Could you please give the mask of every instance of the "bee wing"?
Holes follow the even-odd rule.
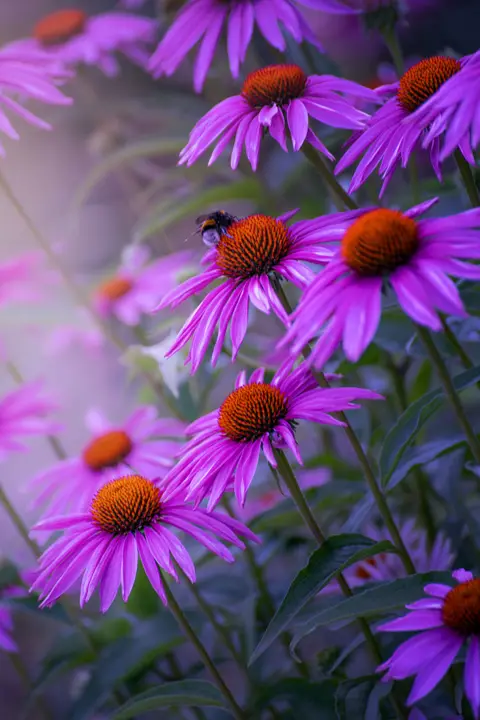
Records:
[[[199,225],[203,223],[204,221],[208,219],[209,215],[202,215],[198,217],[197,217],[195,221],[196,224]]]

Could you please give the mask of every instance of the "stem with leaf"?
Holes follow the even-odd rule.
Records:
[[[321,176],[323,181],[331,192],[333,201],[339,211],[346,208],[350,210],[355,210],[359,208],[353,199],[343,188],[337,180],[322,155],[312,146],[307,141],[302,145],[301,150],[310,163],[314,166]]]
[[[462,181],[470,201],[473,207],[480,207],[480,196],[472,170],[470,166],[459,149],[454,150],[454,156]]]

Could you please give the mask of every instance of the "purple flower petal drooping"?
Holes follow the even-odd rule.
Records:
[[[128,475],[113,480],[102,487],[94,497],[87,512],[64,517],[51,518],[38,523],[32,532],[45,532],[64,531],[63,535],[45,551],[39,562],[40,568],[31,589],[40,592],[41,607],[51,606],[82,576],[80,592],[80,607],[88,602],[98,586],[101,611],[106,612],[113,602],[121,585],[123,601],[127,601],[134,584],[139,559],[152,586],[166,605],[167,600],[158,568],[178,580],[174,560],[191,582],[195,582],[195,568],[189,553],[175,533],[177,529],[189,535],[209,550],[227,562],[234,562],[234,556],[224,543],[229,543],[241,549],[245,547],[240,536],[258,543],[256,536],[244,525],[226,515],[193,508],[181,500],[168,501],[164,498],[162,489],[154,482],[138,475]]]
[[[480,259],[480,210],[476,209],[456,215],[431,219],[418,219],[419,215],[429,209],[436,201],[432,199],[403,213],[388,209],[368,209],[326,216],[310,221],[310,229],[320,242],[323,235],[325,242],[340,241],[340,246],[334,251],[334,256],[306,290],[291,318],[293,322],[281,344],[290,347],[292,363],[312,338],[318,338],[308,361],[321,368],[341,343],[347,358],[353,362],[357,361],[375,336],[382,312],[382,290],[387,282],[393,290],[403,311],[416,322],[435,331],[442,329],[439,313],[465,318],[466,312],[457,287],[449,276],[478,280],[480,276],[480,266],[466,261]]]
[[[217,159],[232,140],[231,169],[237,169],[244,146],[253,171],[257,169],[262,135],[267,131],[287,152],[287,137],[290,136],[293,150],[298,151],[306,140],[330,160],[334,158],[310,127],[311,119],[316,120],[328,127],[358,130],[363,128],[369,116],[354,105],[360,100],[376,103],[380,100],[375,92],[352,81],[328,75],[306,75],[298,65],[273,65],[256,70],[249,74],[244,82],[241,94],[227,98],[211,109],[204,117],[199,120],[191,132],[187,144],[180,154],[180,164],[192,165],[210,146],[215,145],[209,161],[209,166]]]
[[[193,437],[182,449],[179,461],[165,477],[165,497],[173,498],[184,493],[198,504],[208,497],[208,509],[215,507],[224,492],[234,490],[238,503],[243,506],[262,453],[272,466],[276,466],[273,448],[288,448],[299,463],[303,463],[295,438],[296,421],[302,420],[336,426],[344,424],[330,414],[359,407],[355,401],[362,399],[383,399],[380,395],[368,390],[348,387],[321,389],[308,369],[303,364],[290,374],[281,371],[277,372],[270,383],[265,383],[263,369],[255,370],[247,383],[246,372],[239,373],[234,391],[226,398],[221,407],[191,424],[185,432]]]

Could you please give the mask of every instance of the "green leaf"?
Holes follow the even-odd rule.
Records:
[[[424,395],[407,409],[400,417],[385,439],[380,456],[380,468],[383,487],[388,484],[391,476],[399,464],[404,454],[420,430],[430,418],[443,404],[445,397],[442,389],[439,388]],[[480,380],[480,366],[476,366],[456,376],[453,380],[456,390],[460,391],[472,385]]]
[[[318,682],[311,682],[302,678],[285,678],[270,685],[263,684],[252,702],[252,708],[258,711],[268,706],[272,701],[279,700],[287,701],[295,712],[295,717],[310,717],[314,713],[313,717],[321,718],[321,720],[334,720],[335,716],[334,702],[335,684],[330,679]],[[254,716],[253,711],[249,716]],[[321,715],[318,714],[321,707]]]
[[[136,242],[140,242],[146,238],[163,230],[170,225],[190,215],[201,212],[214,204],[237,200],[257,200],[261,192],[261,186],[258,180],[249,178],[209,188],[203,192],[197,193],[190,199],[179,202],[177,198],[172,198],[170,202],[162,204],[161,212],[158,212],[143,225],[139,226],[134,233]]]
[[[409,449],[404,455],[389,480],[387,487],[389,491],[396,487],[408,474],[413,468],[431,462],[436,458],[459,448],[466,443],[464,436],[454,435],[456,436],[443,438],[429,442],[418,448]]]
[[[181,680],[156,687],[133,697],[112,716],[112,720],[126,720],[139,714],[167,707],[196,707],[200,706],[213,707],[225,707],[225,702],[223,697],[216,687],[209,682],[197,680]]]
[[[421,598],[424,594],[423,590],[424,586],[430,583],[451,583],[451,573],[435,571],[413,575],[386,583],[371,585],[349,598],[339,600],[337,604],[321,611],[312,617],[303,625],[298,627],[292,641],[292,649],[294,649],[300,640],[321,626],[352,620],[358,617],[369,617],[392,612],[404,606]]]
[[[185,144],[185,138],[162,138],[147,140],[143,140],[122,148],[111,154],[100,163],[95,166],[77,190],[73,199],[73,210],[77,210],[86,200],[94,188],[103,178],[123,165],[129,164],[139,158],[172,155],[177,155]]]
[[[311,599],[334,578],[338,572],[359,561],[380,553],[396,552],[395,547],[388,541],[377,542],[359,534],[333,536],[325,541],[324,545],[312,554],[306,567],[301,570],[292,583],[285,597],[266,630],[250,659],[249,664],[255,662],[281,633],[287,628],[305,605]]]

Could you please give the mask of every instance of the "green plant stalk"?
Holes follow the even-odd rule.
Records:
[[[398,550],[407,574],[415,574],[415,567],[391,512],[384,494],[377,482],[374,472],[357,436],[344,412],[334,412],[332,416],[344,423],[344,431],[357,458],[365,478],[381,515],[394,543]],[[282,287],[278,285],[275,289],[284,308],[289,315],[293,312],[291,306]],[[320,387],[326,389],[331,387],[323,373],[318,371],[312,371]],[[307,344],[302,353],[305,359],[311,354],[311,347]]]
[[[385,44],[392,58],[395,69],[399,77],[404,74],[405,68],[403,55],[396,31],[395,27],[391,26],[383,29],[382,34]]]
[[[471,451],[476,463],[480,464],[480,442],[471,425],[453,383],[446,365],[434,342],[429,330],[418,324],[416,324],[417,332],[425,347],[432,361],[453,411],[464,433]]]
[[[19,653],[13,652],[7,654],[16,672],[23,683],[27,696],[32,694],[34,690],[29,673]],[[40,696],[37,702],[37,706],[45,720],[53,720],[52,714],[46,703],[45,698]],[[27,713],[27,709],[25,706],[18,720],[28,720]]]
[[[454,157],[464,186],[472,206],[475,207],[480,207],[480,197],[471,168],[458,148],[454,152]]]
[[[162,574],[163,584],[168,603],[169,608],[186,636],[195,648],[205,666],[209,671],[215,683],[227,702],[236,720],[248,720],[246,715],[236,700],[217,669],[212,659],[201,641],[195,632],[176,600],[166,579]]]
[[[184,676],[178,663],[173,652],[167,654],[166,659],[171,671],[173,677],[179,680],[183,678]],[[192,707],[191,709],[197,720],[207,720],[206,716],[202,709],[198,707]],[[182,717],[184,716],[182,712]]]
[[[43,235],[38,229],[17,197],[4,176],[0,172],[0,186],[23,220],[37,243],[47,257],[49,261],[59,274],[75,299],[88,313],[110,343],[116,347],[123,355],[128,348],[107,323],[103,321],[91,306],[89,300],[77,284]],[[173,403],[161,384],[156,381],[149,373],[143,372],[142,376],[159,398],[174,415],[179,416],[179,410],[175,402]]]
[[[305,524],[320,547],[325,543],[326,537],[316,520],[300,487],[293,471],[283,451],[275,448],[274,453],[277,464],[276,470],[284,482]],[[358,616],[357,620],[375,663],[380,665],[383,661],[380,647],[366,619]],[[353,593],[343,573],[339,571],[335,576],[341,590],[345,597],[351,597]],[[397,714],[400,718],[406,718],[406,712],[394,698],[392,698]]]
[[[465,369],[470,369],[475,366],[470,357],[461,344],[455,334],[447,323],[446,318],[442,315],[440,315],[440,319],[444,333],[457,354],[461,362]],[[476,385],[480,387],[480,383]]]
[[[346,209],[355,210],[359,208],[353,199],[343,188],[337,180],[324,159],[313,146],[306,142],[300,147],[303,154],[316,169],[318,171],[327,187],[331,191],[333,201],[339,211]]]

